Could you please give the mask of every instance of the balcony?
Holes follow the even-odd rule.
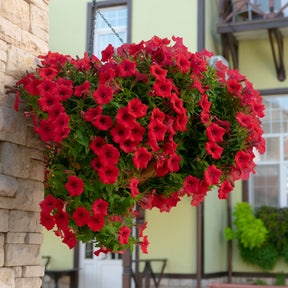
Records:
[[[283,60],[283,37],[288,36],[288,0],[219,0],[219,21],[217,27],[217,32],[221,35],[223,51],[223,56],[227,59],[231,58],[234,68],[238,68],[238,41],[250,39],[269,39],[270,44],[273,55],[274,62],[277,75],[279,81],[283,81],[286,77]]]

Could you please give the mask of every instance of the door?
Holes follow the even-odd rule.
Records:
[[[97,248],[93,247],[92,243],[89,242],[84,244],[80,243],[79,256],[79,287],[84,288],[122,288],[122,265],[121,254],[109,253],[106,255],[102,253],[97,257],[93,254]]]

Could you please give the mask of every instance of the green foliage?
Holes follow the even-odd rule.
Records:
[[[286,284],[286,275],[283,273],[277,273],[276,276],[276,281],[275,285],[278,286],[285,286]]]
[[[259,285],[264,286],[268,285],[266,281],[259,279],[257,279],[255,283],[255,285]]]
[[[233,214],[234,218],[233,224],[236,228],[235,231],[226,228],[224,232],[227,240],[231,240],[236,237],[243,246],[244,247],[250,249],[250,250],[256,247],[261,247],[266,240],[266,236],[268,232],[263,223],[260,219],[256,219],[254,215],[254,211],[252,207],[247,203],[243,202],[244,203],[238,203]]]

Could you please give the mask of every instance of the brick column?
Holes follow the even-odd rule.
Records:
[[[48,50],[48,8],[49,0],[0,0],[0,220],[0,288],[41,288],[41,278],[44,273],[44,268],[40,266],[41,258],[41,245],[43,241],[42,229],[40,223],[39,210],[39,203],[43,198],[44,194],[43,179],[44,174],[43,163],[43,145],[39,138],[33,133],[33,126],[29,125],[23,115],[23,110],[16,113],[14,107],[15,94],[5,94],[5,85],[13,86],[27,71],[33,70],[36,66],[36,57],[40,54],[46,54]]]

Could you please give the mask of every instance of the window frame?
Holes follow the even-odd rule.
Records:
[[[266,96],[270,96],[272,95],[277,97],[286,96],[288,95],[288,88],[278,88],[274,89],[268,89],[258,90],[260,94],[263,98]],[[242,183],[242,202],[252,203],[251,202],[251,198],[250,200],[249,194],[253,191],[249,192],[249,181],[251,180],[243,180]]]
[[[98,9],[109,8],[120,6],[127,6],[127,43],[129,44],[131,43],[132,21],[132,0],[110,0],[108,1],[98,1],[97,3],[97,7]],[[89,46],[90,36],[91,38],[92,21],[93,9],[94,11],[93,3],[89,2],[88,4],[87,2],[87,23],[86,44],[86,50],[88,53]],[[93,46],[92,49],[94,48]]]

